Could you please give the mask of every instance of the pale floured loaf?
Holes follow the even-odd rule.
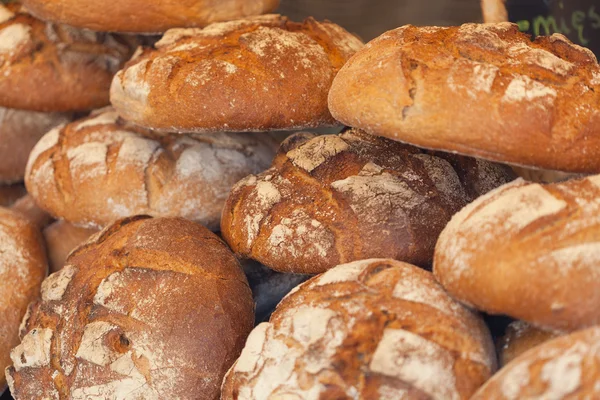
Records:
[[[161,33],[171,28],[178,28],[204,26],[213,22],[226,21],[261,14],[275,10],[279,4],[279,0],[162,0],[158,1],[130,0],[115,1],[109,0],[23,0],[24,4],[36,15],[45,20],[56,21],[79,27],[100,31],[105,31],[151,33]]]
[[[139,42],[132,36],[121,36],[76,29],[66,25],[47,23],[32,17],[17,1],[6,5],[0,3],[0,107],[4,107],[40,111],[64,111],[87,110],[107,105],[109,101],[109,88],[113,76],[131,55]]]
[[[504,367],[493,377],[473,396],[470,400],[514,400],[533,399],[556,400],[573,400],[596,399],[600,398],[600,327],[593,327],[588,329],[557,338],[549,341],[523,354]]]
[[[47,226],[43,231],[43,235],[46,243],[49,265],[49,269],[51,273],[59,271],[63,266],[68,256],[73,250],[86,241],[91,236],[99,230],[92,228],[84,228],[76,226],[63,220],[58,220]]]
[[[30,302],[36,300],[39,295],[40,286],[47,272],[47,263],[43,240],[37,227],[18,213],[4,208],[0,208],[0,349],[0,370],[3,371],[11,362],[9,356],[11,349],[19,343],[19,326]],[[4,374],[0,374],[0,393],[4,389],[6,382],[4,378]]]
[[[547,37],[538,37],[533,41],[514,24],[506,22],[495,24],[466,24],[459,27],[423,27],[405,26],[386,33],[370,43],[347,63],[336,77],[329,95],[329,106],[334,117],[347,125],[363,129],[370,133],[384,136],[423,147],[455,152],[511,164],[571,172],[600,172],[600,111],[597,106],[600,101],[600,66],[591,50],[572,44],[565,36],[558,34]]]
[[[0,182],[5,183],[22,182],[24,177],[25,169],[29,154],[34,146],[43,135],[52,128],[56,126],[70,121],[71,115],[64,113],[46,113],[12,109],[0,107]]]
[[[236,253],[245,258],[252,258],[277,271],[297,273],[319,273],[341,263],[373,257],[388,257],[423,266],[430,265],[437,237],[452,215],[474,198],[512,179],[510,169],[487,162],[440,153],[430,154],[417,148],[354,130],[337,135],[315,136],[303,133],[288,138],[282,145],[270,169],[256,175],[250,175],[234,186],[224,207],[221,226],[222,235]]]
[[[223,376],[238,356],[254,322],[252,294],[238,262],[224,243],[216,236],[200,225],[181,218],[161,218],[135,217],[114,223],[73,252],[62,270],[49,276],[42,285],[41,300],[31,305],[21,327],[21,343],[11,351],[12,366],[5,371],[11,392],[16,400],[55,399],[88,400],[92,399],[195,400],[213,400],[217,398]]]
[[[497,346],[499,366],[502,367],[529,350],[542,344],[549,340],[562,335],[563,333],[556,331],[540,329],[524,321],[515,321],[508,325],[505,334],[499,341]]]
[[[431,273],[411,265],[388,259],[371,259],[338,266],[298,287],[280,303],[269,322],[258,325],[250,335],[240,357],[227,374],[222,387],[222,400],[242,399],[257,400],[278,398],[311,400],[324,399],[419,399],[450,400],[467,399],[495,372],[496,360],[490,334],[482,319],[453,300],[434,279]]]
[[[464,303],[492,314],[503,314],[532,323],[536,326],[568,331],[600,323],[600,207],[600,175],[587,178],[546,185],[526,182],[520,179],[499,188],[478,199],[456,214],[441,234],[435,250],[434,274],[451,295]]]
[[[51,131],[42,138],[31,153],[26,174],[26,186],[39,205],[56,217],[84,227],[103,227],[115,219],[140,214],[156,216],[181,216],[201,223],[213,230],[218,230],[222,207],[232,186],[246,175],[259,172],[268,166],[275,152],[276,145],[268,135],[223,133],[187,135],[152,135],[151,131],[139,128],[120,119],[114,110],[107,108],[98,111],[91,116]]]
[[[362,42],[339,26],[328,21],[320,22],[310,18],[302,23],[293,22],[279,15],[268,15],[231,22],[213,24],[203,29],[175,29],[168,31],[155,47],[139,53],[116,75],[111,88],[111,101],[121,116],[140,125],[160,130],[205,132],[224,131],[249,131],[290,130],[336,124],[327,108],[327,94],[335,75],[346,61],[362,46]]]

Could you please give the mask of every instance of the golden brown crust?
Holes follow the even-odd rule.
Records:
[[[492,314],[505,314],[541,327],[570,331],[600,323],[600,271],[598,264],[600,257],[600,204],[597,199],[600,195],[600,175],[561,183],[543,185],[517,180],[481,197],[456,214],[441,234],[435,249],[434,273],[443,286],[458,300]]]
[[[20,322],[26,312],[28,304],[39,296],[40,286],[47,272],[47,266],[46,255],[42,239],[38,228],[18,213],[0,207],[0,251],[2,255],[0,259],[0,368],[1,372],[11,364],[9,356],[10,350],[19,343],[18,331]],[[0,391],[4,388],[6,383],[4,374],[0,374]]]
[[[55,126],[68,122],[71,118],[71,114],[59,113],[44,113],[12,109],[0,107],[0,161],[0,182],[5,183],[22,182],[23,180],[28,157],[32,149],[39,139],[48,131]]]
[[[600,388],[598,384],[600,377],[600,327],[594,327],[551,340],[523,354],[508,364],[494,376],[473,396],[471,400],[510,400],[533,399],[558,399],[565,400],[588,399],[596,399],[600,397]]]
[[[388,259],[371,259],[338,266],[298,287],[280,303],[268,323],[261,324],[251,333],[240,357],[227,374],[222,389],[222,400],[282,398],[311,400],[356,398],[365,399],[439,399],[451,400],[467,399],[489,378],[496,368],[495,353],[489,332],[481,318],[450,298],[430,273],[411,265]]]
[[[556,331],[543,330],[523,321],[515,321],[508,325],[504,336],[499,340],[497,345],[498,349],[498,353],[499,367],[502,368],[514,359],[533,348],[538,346],[547,341],[564,334]]]
[[[160,130],[205,132],[224,131],[256,131],[301,129],[336,124],[327,109],[327,94],[334,76],[346,61],[362,46],[362,42],[339,26],[327,21],[319,22],[311,18],[299,24],[279,15],[267,15],[233,22],[212,24],[203,29],[174,29],[167,32],[153,50],[149,49],[139,54],[116,75],[111,88],[111,102],[123,118],[141,125]]]
[[[592,52],[572,43],[559,33],[549,37],[539,37],[532,41],[528,35],[520,32],[514,23],[494,24],[468,24],[451,28],[405,26],[389,32],[374,40],[347,63],[336,77],[329,95],[329,106],[334,117],[347,125],[364,129],[369,132],[424,147],[455,152],[512,164],[572,172],[600,172],[600,112],[596,106],[600,99],[600,68]]]
[[[280,0],[165,0],[148,2],[143,0],[126,0],[117,2],[109,0],[23,0],[24,4],[30,9],[32,13],[42,19],[60,22],[73,26],[99,31],[141,33],[161,33],[171,28],[200,27],[216,22],[227,21],[270,12],[277,8]]]
[[[222,235],[237,255],[257,260],[276,271],[298,273],[320,273],[340,263],[374,257],[390,257],[423,266],[430,265],[436,238],[452,215],[471,200],[512,179],[510,170],[490,163],[444,154],[429,154],[417,148],[354,130],[338,135],[314,136],[306,133],[297,134],[283,142],[271,168],[258,175],[250,175],[234,186],[224,207],[221,224]]]
[[[253,308],[252,295],[238,262],[223,242],[201,225],[179,218],[163,218],[136,217],[119,221],[93,237],[70,255],[64,268],[47,279],[42,286],[41,299],[32,306],[22,325],[21,342],[11,353],[13,365],[6,370],[11,392],[17,400],[40,398],[58,399],[123,398],[153,400],[172,398],[185,399],[217,399],[221,379],[237,357],[253,324]]]
[[[99,231],[97,229],[89,228],[83,228],[75,226],[63,220],[59,220],[49,225],[43,230],[43,234],[46,244],[49,260],[50,274],[61,270],[67,258],[71,251],[84,242],[91,236]]]
[[[62,111],[87,110],[107,105],[109,101],[109,88],[112,77],[131,55],[137,43],[136,38],[80,30],[64,25],[43,22],[26,13],[19,4],[13,3],[6,5],[0,4],[0,63],[0,106],[4,107],[37,111]]]
[[[26,186],[40,206],[56,217],[83,227],[102,227],[116,219],[138,214],[158,216],[181,216],[201,223],[213,230],[218,230],[223,205],[232,186],[244,176],[261,171],[268,166],[275,152],[276,145],[269,136],[258,134],[230,134],[226,133],[158,136],[120,119],[114,110],[106,108],[45,135],[32,151],[26,174]]]

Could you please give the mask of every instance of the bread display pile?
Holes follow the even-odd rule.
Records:
[[[0,362],[11,397],[17,400],[308,399],[600,399],[600,176],[600,68],[594,54],[558,35],[531,40],[510,23],[468,24],[458,27],[400,27],[367,44],[329,20],[296,22],[275,13],[277,0],[182,1],[178,2],[23,0],[0,5],[0,246]]]

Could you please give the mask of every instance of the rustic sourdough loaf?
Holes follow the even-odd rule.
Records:
[[[18,331],[20,323],[26,312],[28,304],[39,296],[40,286],[47,272],[46,255],[41,235],[37,227],[19,213],[0,207],[0,352],[0,367],[2,371],[10,364],[9,354],[12,348],[19,343]],[[0,393],[4,388],[6,383],[3,373],[0,377]]]
[[[138,399],[151,400],[174,399],[217,399],[222,378],[239,354],[254,322],[252,295],[246,279],[237,260],[221,240],[202,226],[181,218],[161,218],[135,217],[114,223],[73,252],[62,270],[48,277],[42,285],[41,299],[30,307],[21,329],[21,343],[11,351],[12,366],[7,369],[6,374],[12,395],[18,400],[69,398],[73,400],[104,399]]]
[[[501,187],[474,201],[453,217],[440,236],[435,249],[434,274],[451,295],[464,303],[492,314],[503,314],[532,323],[537,326],[562,330],[572,330],[600,323],[600,204],[600,175],[582,179],[544,185],[526,182],[520,179]]]
[[[279,15],[267,15],[237,21],[213,24],[203,29],[175,29],[168,31],[155,47],[139,53],[115,76],[111,89],[111,102],[122,117],[141,125],[161,130],[208,132],[221,131],[255,131],[300,129],[335,124],[327,108],[327,94],[334,76],[351,55],[362,47],[362,42],[339,26],[328,21],[320,22],[310,18],[302,23],[293,22]]]
[[[209,135],[153,135],[151,131],[137,127],[120,119],[112,108],[105,108],[88,117],[47,133],[33,149],[26,173],[26,186],[39,205],[56,217],[84,227],[103,227],[115,219],[138,214],[147,214],[155,216],[181,216],[201,223],[214,230],[218,229],[222,207],[232,186],[246,175],[259,172],[268,166],[275,152],[276,145],[268,135],[216,133]]]
[[[0,182],[7,183],[22,182],[24,177],[25,169],[29,154],[34,146],[43,135],[52,128],[58,125],[68,122],[71,118],[71,114],[61,113],[46,113],[12,109],[0,107],[0,161]]]
[[[424,27],[404,26],[380,36],[353,57],[337,75],[329,95],[329,106],[334,117],[347,125],[363,129],[370,133],[384,136],[423,147],[455,152],[511,164],[572,172],[600,172],[600,111],[597,106],[600,101],[600,68],[594,55],[590,50],[577,46],[560,34],[537,38],[533,41],[513,23],[467,24],[458,27]]]
[[[430,154],[413,147],[351,129],[339,135],[314,136],[306,133],[297,134],[283,142],[271,168],[257,175],[250,175],[235,185],[226,202],[222,216],[221,230],[224,238],[239,256],[256,260],[276,271],[298,273],[320,273],[340,263],[374,257],[389,257],[424,266],[430,265],[437,237],[452,215],[474,198],[513,179],[509,168],[477,160],[440,153]]]
[[[24,0],[23,3],[36,15],[42,19],[56,21],[79,27],[100,31],[134,32],[145,33],[161,33],[171,28],[178,28],[204,26],[214,22],[231,20],[273,11],[277,8],[280,0],[165,0],[155,1],[131,0],[116,1],[108,0]]]
[[[600,398],[600,387],[598,383],[600,379],[600,327],[594,327],[551,340],[523,354],[508,364],[493,377],[473,396],[470,400],[510,400],[533,399],[563,400],[572,399],[595,399]]]
[[[138,42],[134,37],[121,36],[76,29],[66,25],[46,23],[31,16],[17,1],[6,5],[0,3],[0,107],[5,107],[38,111],[62,111],[87,110],[107,105],[109,101],[109,88],[112,77],[130,56]]]
[[[482,319],[453,300],[434,279],[431,273],[411,265],[388,259],[371,259],[338,266],[298,287],[280,303],[269,322],[258,325],[250,335],[240,357],[227,374],[222,389],[222,400],[238,399],[255,400],[282,398],[311,400],[356,398],[363,399],[429,399],[444,400],[467,399],[493,374],[496,364],[495,353],[489,332]]]
[[[98,229],[90,228],[82,228],[74,225],[63,220],[58,220],[49,225],[43,230],[43,234],[46,244],[49,262],[49,268],[51,273],[59,271],[63,266],[68,256],[71,252],[95,233],[97,233]]]
[[[526,322],[522,321],[515,321],[508,325],[504,336],[497,342],[499,366],[502,367],[529,350],[542,344],[549,340],[562,335],[563,333],[557,331],[545,330],[537,328]]]

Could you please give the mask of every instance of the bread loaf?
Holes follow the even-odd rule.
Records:
[[[16,201],[11,207],[12,210],[18,212],[30,221],[34,225],[40,230],[44,228],[52,222],[52,217],[44,211],[38,207],[33,198],[29,195],[26,195]]]
[[[600,398],[600,387],[598,383],[600,379],[600,327],[594,327],[551,340],[529,351],[515,359],[502,369],[491,379],[473,396],[471,400],[506,400],[539,399],[557,400],[564,399],[595,399]]]
[[[6,5],[0,3],[0,107],[4,107],[37,111],[62,111],[87,110],[107,105],[109,101],[109,88],[112,77],[130,56],[137,45],[137,41],[134,37],[120,36],[75,29],[66,25],[46,23],[31,16],[17,1]]]
[[[494,350],[489,332],[481,319],[448,296],[430,273],[411,265],[388,259],[372,259],[341,265],[303,284],[284,299],[273,314],[269,323],[259,324],[250,335],[240,357],[229,371],[223,383],[221,399],[305,399],[435,399],[443,400],[468,399],[494,372],[496,363]]]
[[[147,33],[161,33],[170,28],[176,28],[204,26],[214,22],[231,20],[272,11],[277,8],[280,0],[181,0],[177,1],[169,0],[153,1],[149,2],[141,0],[126,0],[117,2],[108,0],[24,0],[23,3],[36,15],[43,19],[56,21],[83,28],[101,31],[134,32]]]
[[[50,273],[58,272],[63,267],[66,260],[71,251],[87,240],[91,236],[98,231],[97,229],[83,228],[78,227],[63,220],[58,220],[46,227],[43,231],[43,235],[46,243],[49,261]]]
[[[553,170],[588,173],[600,172],[600,113],[596,105],[600,102],[600,67],[592,51],[575,45],[559,33],[549,37],[538,37],[533,41],[513,23],[469,24],[450,28],[404,26],[380,36],[353,57],[342,69],[334,81],[329,96],[329,105],[333,116],[344,124],[363,129],[370,133],[384,136],[423,147],[455,152],[501,162]]]
[[[456,214],[441,234],[435,249],[434,274],[451,295],[464,303],[492,314],[503,314],[532,323],[536,326],[568,331],[600,323],[600,271],[598,264],[600,255],[600,175],[582,179],[544,185],[526,182],[520,179],[499,188],[478,199]]]
[[[72,253],[63,269],[47,278],[42,285],[41,300],[32,305],[22,325],[21,343],[11,351],[12,366],[5,372],[12,395],[18,400],[69,398],[73,400],[104,399],[142,399],[146,400],[179,399],[217,399],[222,378],[237,357],[253,324],[253,306],[251,290],[237,260],[221,240],[202,226],[180,218],[160,218],[136,217],[115,222]]]
[[[116,75],[111,88],[111,102],[122,117],[138,124],[159,130],[197,132],[289,130],[336,124],[327,108],[327,94],[334,76],[351,55],[362,46],[362,42],[337,25],[329,22],[318,22],[311,18],[299,24],[279,15],[268,15],[238,21],[212,24],[203,29],[175,29],[168,31],[156,47],[140,53]]]
[[[533,348],[538,346],[547,341],[562,335],[562,333],[555,331],[543,330],[535,327],[523,321],[515,321],[508,326],[505,334],[498,343],[499,363],[501,368],[522,354]]]
[[[264,170],[272,159],[276,145],[268,136],[257,134],[239,134],[217,133],[209,135],[198,134],[193,136],[173,135],[159,136],[121,120],[111,108],[105,108],[89,117],[51,131],[42,138],[31,153],[26,174],[26,186],[39,205],[56,217],[83,227],[101,227],[118,218],[139,214],[158,216],[181,216],[201,223],[212,229],[218,229],[223,205],[232,186],[244,176]]]
[[[223,210],[221,229],[223,237],[240,257],[254,259],[277,271],[310,274],[323,272],[337,264],[372,257],[388,257],[424,266],[430,265],[437,236],[453,214],[475,197],[510,180],[512,176],[510,169],[485,162],[443,154],[428,154],[416,148],[354,130],[337,135],[314,136],[306,133],[293,136],[284,142],[270,169],[258,175],[250,175],[234,186]]]
[[[45,133],[55,126],[68,122],[70,119],[70,114],[60,113],[44,113],[12,109],[0,107],[0,161],[0,182],[7,183],[22,182],[24,177],[25,169],[29,154],[36,143]]]
[[[0,370],[3,371],[10,363],[9,353],[12,348],[19,343],[18,331],[21,320],[25,314],[29,303],[38,297],[41,284],[47,272],[46,254],[39,229],[18,213],[5,208],[0,208],[0,332]],[[3,374],[0,374],[0,392],[2,392],[6,384]]]
[[[508,13],[505,4],[505,0],[481,0],[481,5],[483,13],[484,21],[490,23],[495,23],[508,21]]]

